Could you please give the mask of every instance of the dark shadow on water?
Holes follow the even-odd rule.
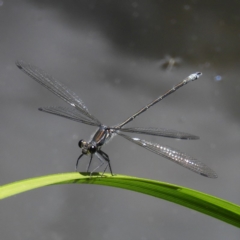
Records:
[[[167,54],[183,58],[189,63],[212,62],[216,65],[232,66],[239,58],[240,46],[239,42],[240,38],[239,31],[240,21],[239,16],[240,2],[235,1],[231,4],[227,1],[222,1],[218,5],[207,1],[193,1],[189,4],[177,0],[170,3],[167,1],[111,1],[107,0],[103,1],[88,0],[82,1],[61,1],[53,0],[31,1],[29,3],[34,4],[39,8],[51,8],[58,12],[63,24],[67,24],[70,28],[74,27],[79,28],[87,26],[94,31],[100,31],[120,50],[126,53],[156,59]]]

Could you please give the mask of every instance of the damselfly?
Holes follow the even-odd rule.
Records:
[[[178,84],[162,95],[138,111],[120,124],[110,127],[102,124],[96,117],[91,114],[86,106],[80,98],[73,92],[40,69],[34,66],[18,60],[15,64],[28,75],[50,91],[62,99],[70,105],[70,107],[49,107],[39,108],[39,110],[45,112],[63,117],[89,125],[99,127],[90,141],[80,140],[79,142],[79,146],[83,151],[77,160],[76,165],[76,171],[80,159],[85,155],[90,155],[90,160],[87,167],[87,172],[89,172],[94,154],[99,159],[100,163],[96,168],[91,171],[90,175],[105,164],[104,173],[108,166],[112,175],[113,173],[109,157],[106,153],[101,150],[104,144],[116,135],[121,136],[129,141],[138,145],[156,154],[173,161],[184,167],[189,169],[203,176],[211,178],[215,178],[217,177],[216,173],[203,163],[179,151],[172,148],[138,138],[129,136],[123,133],[131,133],[151,135],[179,139],[198,139],[197,136],[190,134],[162,128],[150,128],[148,127],[144,128],[138,127],[126,128],[123,126],[132,121],[138,116],[157,103],[183,86],[190,82],[198,79],[202,75],[199,71],[190,75]]]

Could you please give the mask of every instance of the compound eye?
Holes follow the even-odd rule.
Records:
[[[89,151],[91,154],[95,153],[97,149],[96,146],[92,146],[94,145],[90,146]]]
[[[83,140],[80,140],[78,144],[78,145],[81,149],[83,146]]]

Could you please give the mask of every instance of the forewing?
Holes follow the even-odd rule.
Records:
[[[191,134],[181,132],[174,130],[167,129],[161,128],[146,128],[137,127],[133,128],[122,128],[118,129],[118,131],[123,132],[128,132],[142,134],[158,136],[171,138],[182,139],[187,139],[192,140],[199,139],[199,137]]]
[[[96,123],[100,124],[99,120],[98,120],[92,115],[90,113],[86,106],[80,98],[73,92],[67,88],[67,87],[60,83],[51,76],[46,74],[44,71],[32,65],[26,63],[22,61],[17,61],[16,64],[18,68],[22,70],[32,78],[40,84],[59,97],[74,107],[84,115],[86,116]]]
[[[72,107],[42,107],[44,108],[39,108],[39,110],[48,113],[53,114],[59,116],[75,121],[83,123],[88,125],[99,126],[99,124],[90,119],[89,119],[74,108]]]
[[[203,163],[187,155],[186,154],[172,148],[164,146],[161,145],[156,143],[152,143],[148,141],[139,139],[140,138],[132,138],[124,134],[119,133],[117,134],[132,142],[148,150],[179,164],[180,165],[201,175],[206,177],[213,178],[217,178],[217,174],[211,169]]]

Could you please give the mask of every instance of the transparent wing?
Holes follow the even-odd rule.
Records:
[[[128,132],[142,134],[159,136],[164,137],[180,139],[187,139],[192,140],[199,139],[199,137],[191,134],[180,132],[173,130],[161,128],[146,128],[137,127],[133,128],[125,128],[115,129],[121,132]]]
[[[88,117],[84,116],[78,111],[74,108],[72,107],[66,108],[68,107],[45,107],[43,108],[39,108],[39,110],[48,113],[53,114],[59,116],[75,121],[83,123],[89,125],[95,126],[99,126],[99,124],[92,120],[87,118]]]
[[[17,61],[16,63],[17,67],[23,71],[31,77],[40,84],[59,97],[68,103],[75,108],[84,115],[86,116],[98,125],[101,124],[93,115],[91,115],[85,104],[83,102],[77,95],[62,84],[57,81],[51,76],[46,74],[45,72],[38,68],[32,65],[26,63],[22,61]]]
[[[217,178],[217,174],[207,166],[201,162],[179,151],[169,147],[163,146],[159,144],[149,142],[145,140],[142,140],[138,138],[132,138],[124,134],[118,133],[117,131],[117,134],[134,143],[146,149],[170,160],[201,175],[206,177],[213,178]]]

